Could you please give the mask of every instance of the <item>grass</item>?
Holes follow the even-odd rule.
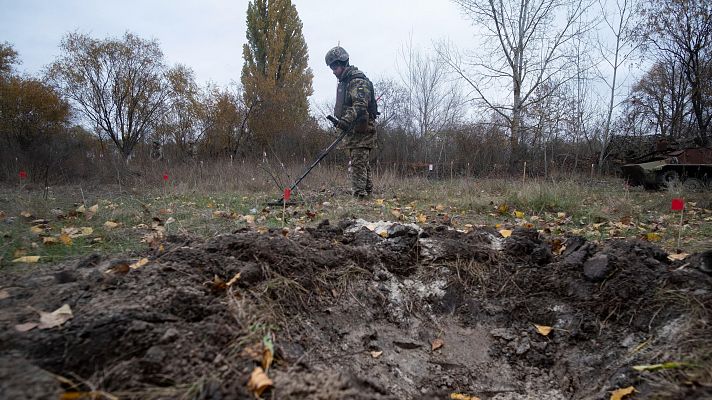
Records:
[[[402,222],[448,223],[459,229],[470,229],[475,226],[490,226],[504,228],[526,225],[557,235],[580,234],[592,240],[605,240],[613,237],[644,238],[657,242],[670,252],[678,248],[679,212],[670,212],[670,199],[683,196],[687,202],[679,249],[689,254],[712,247],[712,206],[708,193],[683,193],[677,188],[668,191],[650,192],[624,186],[623,182],[612,178],[605,181],[541,180],[459,178],[451,180],[431,180],[423,178],[401,178],[388,173],[377,176],[375,180],[376,192],[372,201],[358,201],[349,197],[347,173],[340,168],[317,167],[294,196],[301,204],[284,208],[267,206],[268,201],[281,198],[281,191],[264,171],[254,167],[217,165],[210,172],[206,167],[171,171],[171,176],[182,177],[168,184],[146,174],[132,185],[88,185],[51,188],[45,198],[44,191],[15,186],[0,189],[0,265],[8,268],[12,260],[22,255],[38,255],[41,263],[53,263],[93,253],[108,254],[140,252],[148,246],[141,239],[159,226],[167,234],[190,234],[207,238],[245,227],[264,229],[312,225],[324,219],[336,220],[353,217],[369,220],[398,220]],[[59,236],[63,228],[91,227],[92,235],[74,238],[71,244],[43,245],[43,236]],[[41,234],[32,233],[30,229],[35,219],[47,219],[47,229]],[[90,219],[75,210],[82,205],[87,208],[97,203],[99,211]],[[118,227],[111,229],[103,225],[107,221],[118,223]],[[288,175],[297,177],[299,170],[292,170]],[[31,217],[22,217],[22,212],[29,212]],[[56,218],[60,211],[66,218]]]

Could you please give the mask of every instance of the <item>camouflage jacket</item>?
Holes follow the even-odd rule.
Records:
[[[372,86],[364,73],[354,66],[348,66],[339,80],[337,90],[336,103],[334,112],[335,116],[341,119],[350,125],[349,129],[350,133],[344,138],[343,147],[348,148],[371,148],[375,147],[376,141],[376,136],[375,121],[368,115],[368,102],[371,101],[371,91]]]

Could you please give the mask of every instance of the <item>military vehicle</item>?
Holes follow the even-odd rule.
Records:
[[[664,188],[681,184],[685,190],[697,192],[712,189],[712,147],[697,147],[678,149],[672,149],[664,147],[653,152],[637,158],[621,167],[623,177],[627,179],[630,184],[635,186],[640,185],[650,189]]]

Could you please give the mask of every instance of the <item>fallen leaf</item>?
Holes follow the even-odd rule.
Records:
[[[500,233],[502,237],[507,238],[511,236],[512,232],[512,230],[502,229],[503,230],[499,230],[499,234]]]
[[[267,375],[261,367],[256,367],[251,374],[250,378],[247,384],[248,389],[255,395],[259,397],[268,388],[273,386],[273,382]]]
[[[236,283],[240,278],[242,273],[238,272],[228,281],[226,285],[229,287]]]
[[[391,209],[390,212],[395,218],[400,219],[400,218],[402,214],[400,208],[393,208],[395,209]]]
[[[44,232],[45,232],[45,228],[42,226],[32,226],[31,228],[30,226],[30,231],[34,234],[40,234]]]
[[[166,220],[165,225],[168,225],[175,222],[176,221],[175,218],[171,217],[170,217]]]
[[[610,400],[621,400],[625,397],[635,392],[635,388],[632,386],[630,386],[626,388],[617,389],[611,392],[611,395]]]
[[[521,211],[515,210],[514,212],[514,216],[517,218],[521,219],[524,218],[525,214],[525,213]]]
[[[0,221],[4,220],[5,218],[5,212],[1,211],[0,212]]]
[[[31,218],[32,216],[33,215],[29,212],[27,211],[23,211],[19,214],[23,217],[26,218]]]
[[[559,212],[558,211],[557,216],[559,219],[563,219],[566,218],[566,213],[564,212]]]
[[[15,325],[15,329],[20,332],[26,332],[31,330],[37,327],[39,324],[35,322],[30,322],[26,323],[20,324]]]
[[[371,351],[370,354],[372,357],[372,358],[376,359],[380,357],[383,353],[383,351]]]
[[[385,199],[375,199],[374,203],[377,205],[382,206],[384,203]]]
[[[443,211],[445,210],[445,206],[441,204],[437,204],[435,207],[435,210],[438,211]]]
[[[672,261],[678,261],[683,260],[689,256],[689,254],[685,253],[680,253],[676,254],[670,254],[668,255],[668,259]]]
[[[113,221],[107,221],[102,225],[107,229],[113,229],[119,226],[119,224]]]
[[[19,258],[24,256],[27,254],[27,250],[23,248],[17,248],[13,253],[13,257],[15,258]]]
[[[253,215],[245,215],[243,218],[246,223],[249,224],[254,224],[255,222],[255,216]]]
[[[129,272],[130,268],[130,266],[127,262],[121,261],[123,262],[118,262],[113,264],[109,269],[104,272],[106,273],[118,273],[123,274]]]
[[[647,365],[638,365],[631,367],[637,371],[654,371],[668,369],[672,369],[689,366],[689,364],[682,362],[666,362],[666,363]]]
[[[65,233],[61,233],[58,239],[61,242],[66,246],[71,246],[72,244],[72,238],[68,235]]]
[[[437,338],[431,341],[431,351],[434,351],[439,349],[443,347],[444,343],[444,342],[441,338]]]
[[[453,393],[450,395],[450,399],[455,400],[480,400],[480,398],[475,396],[468,395],[459,393]]]
[[[86,211],[85,216],[86,220],[91,220],[98,211],[98,204],[94,204],[96,205],[92,206]]]
[[[273,357],[273,353],[271,349],[267,346],[265,346],[263,350],[262,359],[261,363],[262,367],[265,371],[269,370],[274,358]]]
[[[645,235],[645,239],[651,242],[656,242],[661,240],[662,238],[663,237],[659,234],[654,232],[650,232]]]
[[[544,336],[548,336],[551,332],[554,329],[552,328],[553,327],[534,324],[534,325],[536,328],[538,333]]]
[[[23,256],[12,260],[12,262],[17,263],[36,263],[40,260],[40,256]]]
[[[101,391],[91,391],[87,392],[66,392],[60,395],[60,400],[74,400],[93,399],[97,399],[118,400],[118,397],[112,395],[108,393]]]
[[[81,236],[87,236],[92,234],[93,232],[93,228],[91,227],[82,227],[81,230]]]
[[[59,241],[57,237],[44,237],[42,238],[44,246],[45,245],[50,245],[57,244]]]
[[[145,265],[149,262],[149,259],[147,258],[141,258],[141,259],[134,263],[128,266],[132,269],[137,269]]]
[[[382,237],[383,238],[388,238],[389,235],[387,230],[383,229],[378,232],[378,235]]]
[[[421,213],[416,216],[416,221],[421,224],[425,223],[427,221],[427,217],[426,215]]]
[[[40,322],[38,326],[39,329],[49,329],[55,327],[60,326],[73,317],[73,315],[70,307],[68,304],[64,304],[63,306],[56,310],[50,313],[40,311]]]
[[[497,211],[501,214],[507,214],[509,210],[509,205],[506,204],[506,203],[502,203],[504,204],[500,204],[497,208]]]

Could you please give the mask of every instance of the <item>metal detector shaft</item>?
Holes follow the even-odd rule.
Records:
[[[329,154],[331,150],[338,145],[338,144],[348,133],[348,131],[343,131],[327,148],[322,151],[316,159],[294,183],[290,186],[290,191],[294,190],[297,186],[311,171],[325,156]]]

